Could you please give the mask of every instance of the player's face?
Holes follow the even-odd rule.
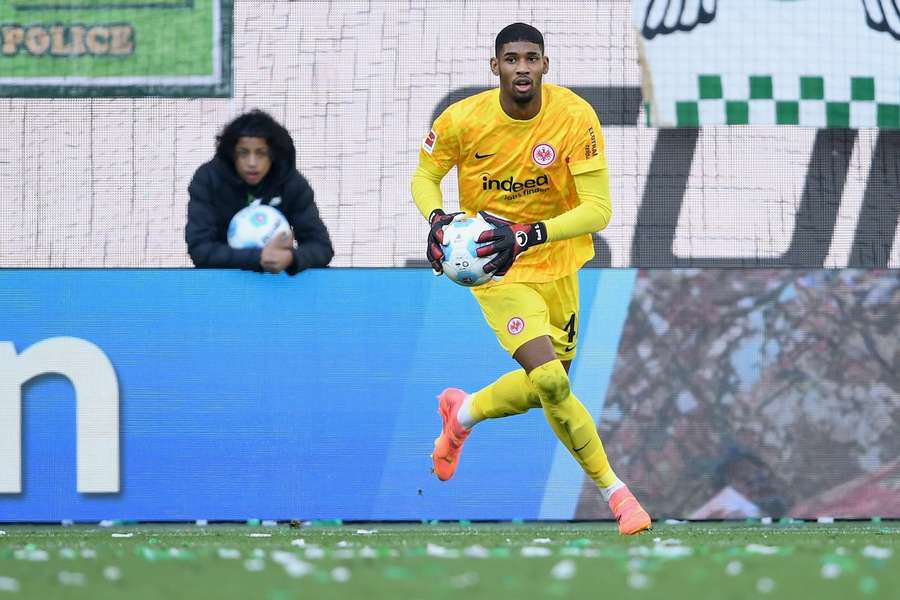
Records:
[[[240,137],[235,148],[235,168],[241,179],[251,186],[256,185],[263,180],[271,168],[271,154],[267,142],[264,138],[252,137]]]
[[[499,56],[491,58],[491,66],[493,73],[500,77],[500,93],[506,97],[521,105],[529,103],[540,91],[542,76],[548,72],[549,60],[541,51],[540,46],[532,42],[522,41],[506,43],[501,47]]]

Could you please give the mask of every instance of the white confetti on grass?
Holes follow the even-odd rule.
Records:
[[[732,560],[727,564],[725,569],[725,573],[730,576],[736,576],[741,574],[743,570],[743,566],[740,561]]]
[[[276,520],[263,520],[260,524],[264,527],[277,527],[278,523]]]
[[[758,544],[748,544],[745,548],[747,552],[752,554],[769,555],[773,555],[778,554],[779,548],[777,547]]]
[[[488,549],[480,545],[475,545],[466,547],[463,551],[463,555],[470,558],[488,558],[490,554]]]
[[[282,565],[287,575],[293,578],[300,578],[310,574],[313,570],[312,566],[307,563],[302,561],[298,561]]]
[[[36,548],[26,547],[14,551],[14,559],[28,561],[41,562],[49,560],[49,555],[47,551]]]
[[[521,555],[524,557],[546,557],[551,555],[551,551],[549,548],[537,546],[526,546],[521,549]]]
[[[331,574],[332,579],[336,582],[341,583],[345,583],[351,579],[351,574],[350,570],[346,567],[341,566],[336,568],[332,569]]]
[[[252,558],[244,561],[243,565],[246,570],[250,572],[257,572],[262,571],[265,567],[265,563],[262,559],[256,558]]]
[[[120,568],[116,566],[106,566],[102,572],[103,576],[106,580],[114,582],[120,580],[122,577],[122,572]]]
[[[218,548],[217,553],[220,558],[228,560],[236,559],[240,559],[241,555],[240,551],[238,549],[226,548]]]
[[[301,538],[297,538],[299,539],[294,539],[289,543],[293,546],[297,546],[302,547],[306,545],[305,539]]]
[[[7,535],[6,531],[2,530],[0,530],[0,536],[4,536]]]
[[[565,559],[554,565],[551,570],[551,575],[554,579],[561,580],[567,580],[573,578],[576,573],[576,565],[574,561],[569,559]]]
[[[305,552],[305,556],[307,559],[314,560],[321,559],[325,557],[325,552],[321,547],[311,545],[306,548]]]
[[[362,558],[372,559],[377,558],[378,554],[375,549],[367,545],[360,549],[359,556]]]
[[[653,542],[658,545],[669,546],[679,546],[683,545],[681,541],[677,539],[672,538],[668,538],[664,539],[659,537],[653,539]]]
[[[128,532],[130,533],[112,533],[111,536],[113,538],[129,538],[133,537],[134,533]]]
[[[58,579],[60,584],[68,586],[76,586],[80,587],[86,585],[86,578],[84,574],[79,572],[73,572],[63,571],[58,573]]]
[[[20,586],[19,581],[11,577],[5,576],[0,576],[0,591],[7,592],[12,592],[14,593],[20,591]]]
[[[533,543],[538,544],[550,544],[552,539],[548,538],[536,538],[532,540]]]
[[[112,520],[104,519],[99,522],[99,526],[102,527],[113,527],[116,523]]]
[[[248,534],[248,537],[259,538],[265,538],[272,537],[272,534],[268,533],[252,533]]]
[[[356,534],[361,535],[372,535],[378,532],[375,530],[357,529],[359,530],[356,530]]]
[[[78,555],[75,549],[68,547],[62,547],[59,552],[61,558],[66,559],[75,559]]]
[[[297,578],[303,577],[313,572],[313,565],[302,560],[296,555],[290,552],[275,550],[270,555],[273,561],[282,566],[290,577]]]
[[[833,563],[827,563],[822,566],[821,571],[821,576],[826,579],[835,579],[839,577],[842,573],[843,569],[839,564]]]
[[[678,545],[669,545],[659,544],[652,547],[640,546],[629,548],[629,555],[633,556],[662,558],[667,559],[677,559],[693,555],[694,549],[688,546]]]
[[[771,592],[775,589],[775,584],[774,580],[768,577],[763,577],[758,580],[756,586],[757,591],[763,594],[767,594]]]
[[[650,586],[651,581],[649,577],[642,573],[638,572],[634,572],[629,575],[627,580],[629,587],[636,589],[645,589]]]
[[[83,548],[81,551],[81,557],[85,559],[93,559],[97,557],[97,551],[92,548]]]
[[[195,525],[200,527],[204,527],[208,526],[208,520],[206,519],[198,519],[195,521]]]
[[[637,558],[632,558],[626,563],[626,567],[628,571],[635,572],[639,571],[645,566],[645,561],[641,559]]]
[[[834,517],[826,516],[821,516],[817,518],[817,523],[824,524],[833,524],[834,522]]]
[[[441,558],[455,559],[460,557],[460,550],[448,548],[435,544],[429,542],[426,547],[426,555]]]
[[[872,545],[868,545],[861,551],[864,557],[882,560],[886,560],[892,556],[893,550],[889,548],[884,548]]]
[[[477,585],[480,580],[480,578],[477,572],[467,572],[451,577],[449,581],[450,586],[457,589],[465,589]]]

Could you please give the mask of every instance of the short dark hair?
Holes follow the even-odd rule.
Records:
[[[531,42],[537,44],[540,48],[542,55],[544,52],[544,41],[542,33],[534,27],[524,23],[518,22],[509,25],[505,27],[497,34],[495,42],[495,57],[499,58],[502,47],[508,43],[522,41]]]
[[[240,115],[225,126],[220,134],[216,136],[216,155],[228,159],[234,163],[236,145],[241,137],[255,137],[265,139],[268,145],[272,161],[281,160],[287,160],[291,166],[295,166],[295,147],[292,139],[288,131],[272,117],[267,113],[258,109],[254,109],[246,113]]]

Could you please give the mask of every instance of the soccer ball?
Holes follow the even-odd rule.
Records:
[[[493,229],[493,226],[480,217],[458,217],[445,227],[442,248],[443,253],[442,266],[444,274],[457,284],[468,287],[481,285],[491,280],[491,275],[485,272],[482,267],[494,257],[490,256],[481,258],[477,256],[475,249],[486,244],[479,244],[476,240],[482,232]]]
[[[291,231],[290,225],[284,215],[277,209],[271,206],[260,204],[246,207],[234,215],[230,222],[227,234],[228,245],[234,249],[253,248],[261,248],[277,235]]]

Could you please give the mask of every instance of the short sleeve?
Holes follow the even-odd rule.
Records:
[[[601,125],[599,119],[591,106],[582,100],[583,106],[577,112],[571,126],[568,147],[567,161],[570,172],[575,175],[601,169],[605,169],[607,165],[605,153],[605,147]]]
[[[433,165],[434,169],[429,168],[428,170],[442,175],[447,173],[458,162],[460,154],[460,148],[457,131],[450,107],[441,114],[434,122],[430,130],[424,138],[421,145],[419,155],[421,164],[427,168]]]

